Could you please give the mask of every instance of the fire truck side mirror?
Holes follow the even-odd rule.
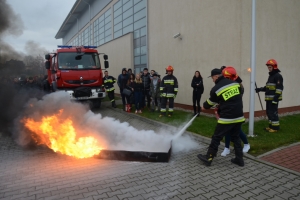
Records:
[[[45,54],[45,59],[48,60],[50,59],[50,55],[48,53],[46,56]]]
[[[50,61],[46,61],[45,63],[45,67],[47,70],[50,69]]]
[[[105,61],[109,58],[107,57],[109,56],[105,55],[103,57]]]
[[[104,63],[104,65],[105,69],[109,68],[109,62],[105,60]]]

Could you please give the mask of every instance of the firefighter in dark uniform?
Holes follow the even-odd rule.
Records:
[[[115,88],[114,87],[114,83],[116,83],[116,79],[113,77],[108,75],[108,71],[104,71],[105,75],[103,79],[103,84],[107,93],[108,96],[112,104],[112,107],[116,108],[117,107],[115,101],[114,92]]]
[[[239,133],[241,129],[241,125],[245,120],[243,113],[242,91],[239,83],[223,77],[221,69],[213,69],[211,72],[211,76],[214,82],[215,82],[215,86],[211,89],[210,94],[210,98],[205,102],[203,104],[202,110],[208,109],[218,104],[219,104],[219,119],[206,155],[199,154],[197,157],[202,161],[208,166],[210,166],[214,157],[216,156],[220,142],[226,134],[230,134],[231,140],[234,144],[235,154],[235,158],[231,159],[231,162],[240,166],[244,166],[243,155],[240,137],[239,138]]]
[[[269,127],[265,128],[266,131],[271,133],[276,132],[278,131],[280,127],[278,113],[278,102],[282,100],[283,82],[283,78],[281,74],[279,73],[280,71],[278,68],[276,60],[272,59],[269,59],[266,64],[268,68],[269,72],[269,77],[266,86],[260,88],[256,88],[256,92],[261,92],[261,91],[265,92],[266,109],[266,113],[269,121]]]
[[[173,74],[174,69],[173,68],[172,66],[168,66],[166,69],[166,71],[167,75],[163,78],[160,85],[161,99],[161,113],[158,117],[162,117],[166,115],[166,106],[168,100],[169,102],[168,116],[171,117],[173,113],[174,109],[174,100],[178,92],[178,83],[177,79]]]

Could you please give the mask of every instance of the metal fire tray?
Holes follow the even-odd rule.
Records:
[[[138,151],[118,150],[101,150],[100,154],[94,157],[101,159],[113,160],[128,161],[150,162],[168,162],[170,158],[171,154],[171,144],[170,142],[169,146],[162,148],[166,150],[162,152],[156,152]]]

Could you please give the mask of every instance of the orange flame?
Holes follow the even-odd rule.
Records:
[[[23,121],[26,127],[33,132],[32,137],[39,145],[44,144],[56,152],[59,152],[66,155],[73,156],[77,158],[86,158],[94,156],[99,154],[102,149],[103,148],[99,147],[97,139],[91,136],[87,137],[80,137],[76,142],[76,133],[75,129],[72,124],[73,123],[71,119],[62,120],[58,118],[62,114],[63,110],[59,110],[61,111],[57,114],[51,116],[43,117],[41,122],[37,122],[30,118],[25,118]]]

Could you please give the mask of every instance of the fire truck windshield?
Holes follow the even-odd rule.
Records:
[[[78,57],[78,53],[74,52],[62,52],[58,54],[58,65],[59,69],[64,69],[73,70],[71,69],[77,70],[96,69],[100,69],[100,63],[99,58],[97,53],[85,53],[79,56]]]

